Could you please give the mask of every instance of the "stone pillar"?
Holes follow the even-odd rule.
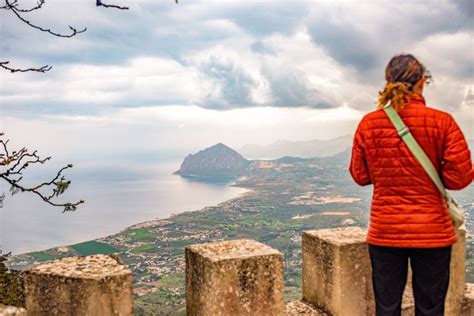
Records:
[[[414,301],[412,286],[412,272],[410,262],[408,264],[408,269],[407,280],[403,295],[402,304],[402,316],[415,316]]]
[[[132,315],[132,280],[130,270],[114,256],[104,255],[87,256],[63,258],[46,263],[25,271],[24,275],[26,295],[26,307],[28,314],[37,315],[102,315]]]
[[[8,306],[2,305],[0,303],[0,316],[27,316],[26,310],[23,308],[16,307],[12,306]]]
[[[252,240],[245,239],[192,245],[185,248],[186,266],[186,305],[187,315],[224,315],[228,316],[237,315],[286,315],[285,306],[283,300],[283,255],[278,251],[270,247]]]
[[[465,292],[462,304],[461,312],[460,316],[474,316],[474,284],[468,283],[467,283],[465,287]]]
[[[465,245],[466,233],[465,229],[459,229],[456,231],[458,240],[454,246],[453,244],[450,266],[450,278],[448,291],[445,303],[445,316],[457,316],[461,315],[461,311],[464,294],[465,282]],[[404,299],[410,303],[406,307],[406,312],[403,316],[409,316],[414,315],[414,301],[412,289],[412,279],[411,281],[412,272],[410,268],[404,295]]]
[[[445,303],[445,316],[456,316],[461,315],[461,308],[464,295],[465,283],[465,254],[466,232],[465,228],[456,230],[458,242],[452,247],[452,251],[450,267],[450,274],[449,287]]]
[[[375,309],[371,278],[370,261],[366,241],[366,230],[358,227],[348,227],[304,232],[302,237],[303,257],[303,271],[302,275],[303,291],[303,301],[315,306],[334,316],[359,315],[375,315]]]

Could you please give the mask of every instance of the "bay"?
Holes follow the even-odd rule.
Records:
[[[19,193],[10,197],[8,185],[0,184],[0,193],[5,192],[6,196],[3,208],[0,208],[0,248],[4,253],[10,251],[14,254],[42,250],[62,245],[68,245],[114,234],[127,227],[137,223],[158,218],[165,218],[181,212],[198,210],[206,206],[211,206],[237,196],[248,190],[230,186],[236,178],[211,178],[207,179],[185,178],[171,173],[179,168],[182,159],[175,158],[156,161],[135,162],[130,160],[114,160],[101,165],[93,161],[81,163],[66,172],[67,178],[72,180],[71,186],[58,201],[68,202],[84,199],[85,203],[79,206],[75,212],[62,213],[62,208],[51,206],[41,201],[37,196],[27,193]],[[43,170],[30,172],[30,183],[39,183],[54,176],[62,164],[58,163]]]

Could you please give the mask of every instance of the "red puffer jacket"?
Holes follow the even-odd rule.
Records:
[[[379,109],[365,115],[359,124],[355,133],[349,170],[354,180],[361,186],[374,184],[367,242],[375,245],[395,247],[414,247],[425,248],[449,246],[457,241],[448,209],[435,185],[400,137],[383,109]],[[470,151],[462,132],[450,114],[427,106],[422,94],[411,97],[407,105],[399,114],[414,137],[430,159],[439,173],[446,188],[453,190],[459,190],[468,186],[472,181],[474,172],[472,166]]]

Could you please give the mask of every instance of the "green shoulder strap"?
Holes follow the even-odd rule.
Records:
[[[407,127],[399,115],[391,105],[390,103],[383,108],[384,110],[395,127],[399,136],[400,136],[407,146],[411,152],[419,162],[437,187],[443,198],[447,199],[446,195],[446,191],[437,171],[429,158],[423,150],[416,141]]]

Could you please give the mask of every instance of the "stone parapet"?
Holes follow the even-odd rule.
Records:
[[[348,227],[304,232],[302,237],[303,251],[303,301],[315,306],[335,316],[351,315],[375,315],[375,305],[373,295],[370,259],[365,239],[366,235],[366,229],[355,227]],[[465,230],[461,229],[457,231],[458,242],[453,246],[451,258],[450,275],[450,283],[446,299],[445,316],[456,316],[461,315],[461,309],[468,300],[464,291],[465,257]],[[404,294],[402,306],[402,316],[411,316],[415,314],[413,294],[411,287],[411,277],[412,273],[410,268]]]
[[[289,316],[329,316],[328,314],[315,307],[303,302],[299,301],[291,301],[286,304],[287,314]]]
[[[412,288],[411,284],[413,283],[411,282],[412,272],[410,266],[409,267],[409,268],[407,280],[407,284],[404,291],[403,295],[402,304],[402,313],[401,311],[402,316],[415,316],[414,301]]]
[[[26,295],[26,307],[28,314],[35,315],[99,315],[103,316],[112,315],[132,315],[132,282],[130,270],[115,257],[106,255],[87,256],[63,258],[40,265],[24,272],[24,276]]]
[[[461,314],[461,309],[465,286],[465,255],[466,233],[466,229],[459,229],[456,231],[457,237],[457,243],[452,248],[450,267],[450,274],[449,287],[445,303],[445,316],[457,316]]]
[[[252,240],[244,239],[193,245],[186,247],[185,251],[186,263],[186,303],[187,315],[224,315],[228,316],[237,315],[286,315],[283,299],[283,255],[278,251],[270,247]]]
[[[374,315],[374,304],[372,291],[370,263],[365,238],[366,230],[356,227],[348,227],[304,232],[302,237],[303,257],[303,271],[302,275],[303,291],[303,301],[313,305],[334,316],[357,315]]]
[[[26,310],[24,308],[14,307],[12,306],[0,305],[0,316],[27,316]]]
[[[465,287],[461,310],[461,316],[474,316],[474,284],[470,283],[467,283]]]

